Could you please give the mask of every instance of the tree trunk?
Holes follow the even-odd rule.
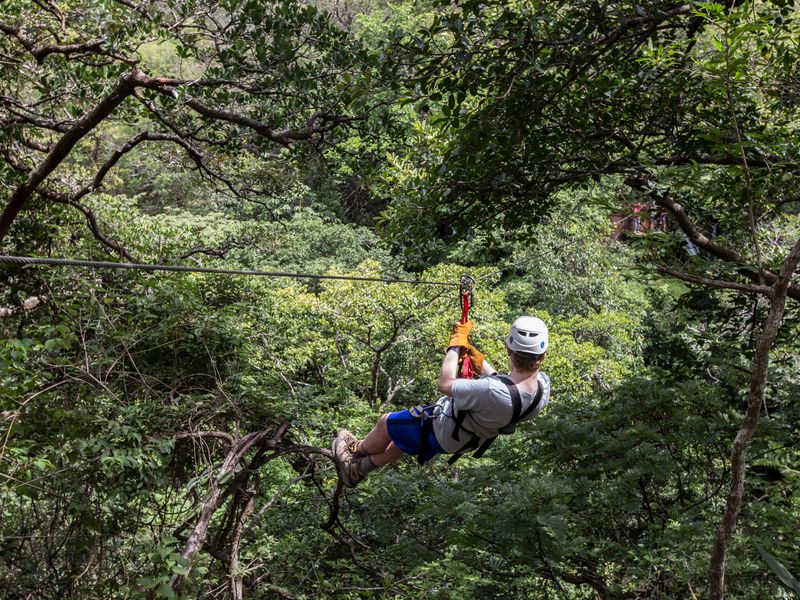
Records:
[[[234,531],[230,555],[231,556],[229,569],[231,580],[231,594],[232,600],[243,600],[243,575],[240,571],[239,551],[245,522],[253,510],[255,497],[258,485],[258,477],[250,488],[245,493],[247,499],[244,507],[238,518]]]
[[[708,574],[709,578],[709,600],[722,600],[724,596],[724,579],[727,554],[743,500],[747,445],[754,434],[764,397],[769,361],[769,354],[779,329],[783,317],[789,284],[792,276],[800,261],[800,239],[793,246],[782,267],[776,282],[772,287],[769,313],[763,329],[757,341],[748,397],[748,407],[732,446],[731,459],[732,479],[725,507],[713,546]]]
[[[176,591],[186,578],[191,568],[191,563],[196,555],[205,545],[211,520],[219,507],[225,496],[222,484],[233,472],[246,453],[255,446],[261,444],[270,449],[275,447],[289,427],[288,423],[280,426],[276,432],[268,431],[262,431],[246,435],[233,442],[229,451],[214,479],[211,491],[206,500],[197,522],[185,545],[181,554],[189,563],[186,574],[175,574],[171,576],[169,584]],[[271,439],[267,439],[270,434],[274,434]]]
[[[133,93],[137,85],[136,72],[122,75],[117,85],[95,108],[80,119],[69,129],[55,145],[39,166],[31,172],[27,180],[14,191],[8,200],[0,218],[0,242],[4,238],[17,215],[38,186],[57,168],[81,139],[98,125],[107,117],[129,96]]]

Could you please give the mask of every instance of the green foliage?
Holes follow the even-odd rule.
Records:
[[[799,597],[800,597],[800,584],[784,566],[773,556],[762,547],[761,546],[757,546],[759,553],[770,568],[781,581]]]
[[[174,97],[143,88],[78,145],[45,185],[66,194],[81,189],[115,150],[141,130],[175,133],[143,103],[149,103],[203,154],[202,167],[183,146],[145,142],[119,160],[99,188],[79,199],[106,233],[143,261],[335,275],[386,276],[455,282],[466,271],[478,280],[472,340],[499,370],[506,370],[505,334],[513,317],[539,315],[550,325],[551,347],[544,368],[552,380],[552,403],[534,422],[497,441],[485,458],[447,466],[441,458],[422,468],[409,459],[377,471],[340,501],[339,521],[325,530],[336,473],[323,452],[338,427],[365,435],[381,413],[435,400],[438,370],[449,327],[459,314],[455,289],[365,282],[2,266],[0,277],[0,586],[8,597],[201,597],[225,594],[240,576],[246,597],[347,598],[685,598],[704,594],[710,549],[729,479],[729,447],[746,402],[753,352],[767,302],[682,283],[654,270],[658,265],[737,282],[742,264],[686,254],[681,236],[663,232],[614,240],[608,214],[649,191],[624,189],[637,174],[682,204],[705,234],[757,264],[776,270],[800,230],[797,209],[797,24],[789,2],[678,7],[671,3],[345,2],[167,2],[147,4],[148,18],[126,3],[69,1],[51,4],[5,0],[1,20],[44,43],[75,43],[101,37],[112,54],[96,59],[52,53],[38,61],[11,33],[0,36],[3,115],[29,114],[8,99],[23,101],[42,118],[68,120],[87,114],[131,66],[118,56],[131,56],[149,75],[186,79]],[[773,349],[762,417],[748,452],[745,501],[729,556],[728,595],[739,598],[779,597],[797,571],[799,338],[797,303],[791,300]],[[108,248],[86,229],[86,212],[44,197],[33,198],[2,245],[12,253],[107,259]],[[282,129],[304,131],[317,113],[355,119],[288,149],[231,122],[210,120],[189,110],[188,96]],[[39,164],[43,154],[24,142],[53,143],[61,131],[4,121],[0,130],[0,186],[9,193],[28,176],[12,163]],[[223,471],[227,440],[289,426],[277,447],[251,450],[234,469]],[[224,491],[203,549],[190,562],[181,556],[204,505],[217,489]],[[237,567],[229,562],[237,518],[244,517]],[[244,515],[244,495],[253,493],[252,513]],[[187,576],[177,593],[170,579]],[[749,207],[757,224],[753,247]]]
[[[444,242],[480,231],[491,248],[494,230],[517,231],[551,213],[561,220],[574,204],[563,200],[592,190],[598,182],[606,186],[605,202],[595,192],[593,202],[619,207],[615,188],[622,188],[631,172],[646,174],[652,184],[676,194],[686,209],[702,224],[716,223],[726,242],[752,258],[745,198],[757,217],[797,210],[779,199],[793,197],[796,163],[789,149],[797,146],[796,107],[785,102],[783,90],[795,88],[786,61],[798,32],[789,7],[776,3],[749,4],[730,10],[719,5],[688,11],[667,3],[596,5],[562,2],[535,5],[467,2],[437,12],[435,20],[418,38],[410,34],[404,40],[407,53],[416,61],[415,82],[434,108],[428,120],[419,126],[415,145],[395,161],[388,178],[398,184],[401,198],[388,209],[382,224],[399,248],[417,261],[440,251]],[[407,245],[407,238],[425,238],[424,231],[438,232],[427,244]]]

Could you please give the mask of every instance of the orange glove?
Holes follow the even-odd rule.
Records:
[[[474,325],[471,320],[464,323],[456,322],[451,329],[451,335],[448,347],[459,346],[469,346],[468,337]]]
[[[485,358],[484,354],[468,343],[466,347],[466,353],[470,358],[473,364],[475,372],[478,376],[482,373],[483,363]]]

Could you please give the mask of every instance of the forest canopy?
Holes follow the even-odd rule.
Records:
[[[800,598],[800,403],[800,14],[790,0],[675,2],[364,0],[3,0],[0,4],[0,593],[2,598],[698,598]],[[498,439],[483,458],[419,465],[409,458],[378,470],[354,491],[341,488],[331,452],[331,437],[343,426],[363,436],[382,414],[437,400],[437,379],[452,323],[460,316],[459,279],[466,273],[476,280],[472,341],[500,371],[509,368],[504,338],[517,315],[532,315],[548,323],[551,344],[543,366],[552,383],[551,403],[535,420]],[[44,266],[7,262],[7,256],[138,263],[167,267],[282,272],[289,277]]]

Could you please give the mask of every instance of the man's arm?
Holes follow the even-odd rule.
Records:
[[[488,361],[484,359],[481,370],[480,375],[485,376],[491,375],[492,374],[496,372],[496,368],[495,370]]]
[[[461,348],[458,346],[452,346],[448,348],[442,364],[437,387],[439,392],[446,395],[451,395],[451,389],[453,382],[457,379],[458,367],[458,359]]]
[[[469,355],[475,367],[476,371],[478,371],[478,375],[485,376],[495,373],[496,371],[485,359],[485,355],[469,344],[466,348]]]

